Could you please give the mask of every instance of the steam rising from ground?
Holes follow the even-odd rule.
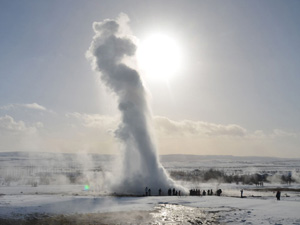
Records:
[[[160,187],[164,191],[175,186],[174,181],[169,178],[159,161],[157,155],[157,151],[152,133],[152,117],[148,106],[146,92],[140,76],[138,72],[124,63],[130,57],[135,55],[136,49],[134,42],[134,37],[130,36],[126,30],[128,30],[127,26],[128,18],[125,14],[121,14],[117,20],[105,20],[102,22],[94,22],[93,27],[95,35],[86,56],[91,60],[94,70],[101,72],[101,79],[106,86],[116,95],[118,102],[118,107],[121,113],[121,123],[115,133],[117,138],[122,141],[123,155],[120,176],[113,186],[113,190],[120,193],[136,194],[144,192],[145,187],[151,188],[153,193],[157,192]]]

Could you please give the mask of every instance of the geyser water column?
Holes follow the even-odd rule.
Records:
[[[102,22],[94,22],[93,27],[95,34],[89,50],[87,52],[87,56],[91,61],[93,69],[100,72],[102,82],[116,95],[118,103],[118,107],[121,113],[121,123],[115,133],[117,138],[121,140],[123,147],[121,174],[116,175],[117,181],[113,187],[112,191],[124,194],[142,194],[146,187],[151,188],[153,194],[158,192],[159,187],[166,193],[168,188],[178,188],[184,190],[175,184],[168,176],[158,160],[156,145],[153,139],[152,130],[152,119],[147,100],[145,89],[139,73],[135,69],[131,68],[124,63],[124,58],[135,56],[136,48],[133,37],[125,32],[129,19],[125,14],[121,14],[116,20],[111,20],[107,19]]]

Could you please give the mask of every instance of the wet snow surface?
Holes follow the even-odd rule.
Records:
[[[79,223],[94,224],[300,224],[300,216],[299,212],[300,206],[299,196],[289,197],[283,197],[279,202],[273,197],[258,198],[254,197],[241,198],[235,197],[219,196],[162,196],[140,197],[85,196],[69,196],[56,193],[51,195],[47,194],[17,194],[12,192],[5,194],[7,188],[1,188],[0,205],[0,220],[1,224],[22,224],[22,221],[56,221],[57,223],[64,224],[57,221],[73,221],[73,224]],[[22,187],[17,187],[21,191]],[[70,190],[74,187],[69,186]]]

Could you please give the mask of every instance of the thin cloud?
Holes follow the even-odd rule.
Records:
[[[25,131],[27,128],[24,122],[22,121],[15,121],[11,116],[7,115],[0,117],[0,131]]]
[[[45,107],[37,103],[22,104],[16,103],[15,104],[11,104],[5,105],[0,107],[0,109],[5,110],[10,110],[24,108],[35,110],[46,111],[50,112],[52,110],[49,110]]]
[[[289,132],[279,129],[275,129],[274,131],[273,129],[273,134],[270,136],[274,138],[279,137],[291,137],[293,138],[299,136],[299,134],[291,132]]]
[[[22,120],[17,120],[8,114],[4,116],[0,116],[0,151],[24,151],[41,150],[39,144],[39,138],[40,130],[43,126],[43,122],[28,123]]]
[[[33,124],[29,125],[27,125],[24,121],[20,120],[21,121],[16,121],[12,116],[6,115],[1,117],[0,118],[0,132],[1,134],[8,133],[29,133],[36,132],[38,128],[42,128],[43,127],[43,123],[41,122],[37,122]]]
[[[70,119],[74,119],[80,121],[81,125],[85,127],[95,128],[99,128],[104,129],[102,128],[110,129],[114,128],[116,129],[120,121],[120,118],[116,117],[109,116],[97,114],[90,114],[74,112],[72,113],[66,113],[65,116]]]
[[[247,130],[239,125],[233,124],[224,125],[222,124],[217,124],[200,121],[185,120],[181,121],[175,121],[170,119],[166,117],[155,117],[155,127],[158,132],[162,135],[171,135],[182,136],[180,135],[188,136],[192,135],[194,136],[198,135],[203,136],[224,136],[241,137],[245,137],[247,134]]]
[[[43,106],[36,103],[33,103],[29,104],[23,104],[23,106],[27,108],[32,109],[38,110],[47,111],[46,107]]]
[[[285,137],[299,137],[300,135],[298,133],[288,132],[281,129],[274,129],[271,133],[267,133],[261,130],[257,130],[252,132],[241,126],[236,124],[218,124],[201,121],[185,120],[180,121],[172,120],[166,117],[156,116],[155,118],[154,116],[155,130],[156,135],[158,138],[163,137],[176,137],[180,136],[187,137],[189,136],[194,137],[234,137],[248,139],[265,139]],[[90,114],[74,112],[65,114],[67,118],[76,120],[80,125],[89,128],[112,130],[116,129],[120,121],[120,117],[114,117],[106,115],[96,114]]]

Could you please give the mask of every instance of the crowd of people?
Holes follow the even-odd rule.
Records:
[[[201,191],[200,189],[191,189],[189,194],[191,195],[189,196],[201,196],[210,195],[214,195],[214,193],[212,189],[206,190]],[[167,195],[170,196],[181,196],[181,190],[177,190],[174,188],[169,188],[167,192]],[[151,189],[147,187],[145,189],[145,196],[151,196]],[[222,192],[221,188],[216,191],[216,195],[220,196]],[[160,196],[164,195],[161,188],[158,191],[158,196]]]
[[[199,196],[214,195],[214,193],[212,189],[204,190],[203,189],[202,193],[200,189],[192,189],[189,191],[189,195],[192,196]],[[169,188],[167,194],[168,192],[168,196],[181,196],[181,191],[174,188]],[[147,187],[145,189],[145,196],[151,196],[151,189]],[[277,190],[276,195],[277,200],[280,200],[281,192]],[[216,192],[217,197],[218,196],[221,196],[222,192],[222,189],[218,189]],[[158,191],[158,195],[160,196],[164,195],[164,194],[160,188]],[[243,189],[239,192],[241,192],[241,198],[244,198],[243,194],[244,190]]]
[[[190,192],[190,196],[202,196],[200,195],[204,196],[209,195],[213,195],[214,193],[212,189],[206,191],[204,190],[203,189],[202,193],[200,189],[191,189]]]
[[[171,195],[176,196],[181,196],[181,191],[179,190],[177,191],[174,187],[173,189],[169,188],[168,191],[168,195],[171,196]]]
[[[168,191],[168,195],[170,196],[174,195],[172,196],[181,196],[181,192],[180,190],[176,190],[174,187],[173,189],[169,188]],[[151,189],[147,187],[145,189],[145,196],[151,196]],[[165,194],[163,193],[161,187],[158,191],[158,195],[160,196]]]

